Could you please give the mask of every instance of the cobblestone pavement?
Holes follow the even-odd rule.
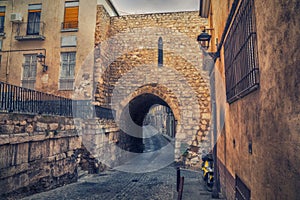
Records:
[[[50,191],[36,194],[23,199],[25,200],[74,200],[78,199],[83,200],[163,200],[173,200],[177,199],[178,194],[176,190],[176,167],[173,163],[174,153],[174,149],[164,137],[156,132],[152,126],[146,126],[144,132],[145,137],[144,144],[144,152],[137,155],[121,166],[117,166],[114,170],[108,170],[100,174],[83,174],[77,183],[70,184]],[[181,170],[181,176],[185,177],[184,181],[183,200],[207,200],[211,199],[211,193],[206,190],[200,172],[185,170]]]
[[[78,199],[83,200],[130,200],[172,200],[177,199],[176,184],[176,169],[174,165],[171,165],[157,171],[146,173],[130,173],[114,170],[109,170],[100,174],[86,174],[80,178],[78,182],[68,185],[49,191],[37,194],[25,198],[22,200],[41,200],[45,199],[50,200],[74,200]],[[181,170],[181,175],[185,177],[184,191],[183,196],[183,200],[209,200],[211,195],[205,188],[203,184],[202,179],[199,172],[185,170]]]

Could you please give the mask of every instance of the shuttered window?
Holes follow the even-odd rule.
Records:
[[[62,53],[61,54],[61,66],[60,81],[59,89],[62,90],[73,90],[74,81],[75,73],[76,56],[76,52],[64,52]]]
[[[0,33],[4,33],[4,28],[5,14],[5,6],[0,6]]]
[[[37,54],[27,54],[29,55],[24,55],[23,71],[22,82],[22,86],[27,88],[34,89],[35,84],[36,80],[37,62]]]
[[[65,11],[63,27],[65,29],[77,29],[78,27],[78,19],[79,7],[79,3],[77,2],[66,2],[65,5]]]

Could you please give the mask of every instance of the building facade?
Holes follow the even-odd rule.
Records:
[[[94,50],[94,38],[96,22],[97,5],[103,5],[111,16],[116,16],[118,13],[110,2],[105,0],[57,1],[45,0],[47,1],[38,1],[34,0],[20,1],[8,0],[0,2],[0,37],[1,57],[0,80],[11,84],[66,97],[70,97],[74,88],[74,83],[77,72],[86,58]]]
[[[215,87],[216,115],[217,124],[221,124],[223,112],[225,119],[225,125],[217,128],[219,135],[216,146],[218,165],[218,178],[221,185],[220,189],[226,195],[227,199],[299,199],[300,175],[299,167],[300,163],[299,150],[300,142],[299,115],[300,111],[299,102],[299,64],[299,29],[300,31],[299,1],[284,1],[230,0],[226,1],[214,0],[201,0],[200,5],[200,16],[208,18],[211,37],[210,53],[215,60],[214,71],[215,83],[226,87],[226,98],[221,98],[222,92],[219,87]]]

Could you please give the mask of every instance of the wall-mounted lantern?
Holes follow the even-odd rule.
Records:
[[[202,27],[202,33],[197,37],[197,41],[199,44],[199,48],[206,51],[203,51],[210,55],[213,59],[215,61],[218,57],[219,59],[220,55],[219,51],[215,52],[206,52],[208,49],[210,45],[211,38],[212,36],[205,31],[211,30],[210,31],[215,29],[211,28]],[[216,38],[216,43],[217,43],[216,45],[218,46],[218,42]]]
[[[197,40],[200,46],[206,50],[209,48],[210,41],[211,39],[211,35],[206,32],[206,30],[213,30],[211,29],[207,29],[204,27],[201,34],[199,36],[198,34]]]
[[[38,62],[40,62],[43,67],[43,72],[46,72],[48,70],[48,66],[45,64],[45,60],[46,56],[41,53],[40,52],[37,56],[38,60]]]

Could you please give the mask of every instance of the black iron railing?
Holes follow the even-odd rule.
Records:
[[[43,28],[43,22],[27,22],[27,35],[40,35],[41,31],[41,28]]]
[[[38,22],[26,22],[18,23],[16,27],[17,27],[15,39],[18,40],[44,40],[45,38],[44,33],[45,23],[40,21]]]
[[[14,112],[19,113],[42,114],[57,115],[66,116],[72,116],[72,100],[66,98],[44,93],[26,88],[16,86],[1,82],[0,83],[0,108],[1,112]]]
[[[114,110],[98,106],[94,106],[90,100],[74,100],[37,91],[30,89],[12,85],[0,81],[0,112],[18,113],[35,114],[54,115],[74,117],[85,118],[95,118],[93,117],[108,119],[114,119]]]
[[[254,9],[253,0],[242,0],[240,6],[236,13],[224,44],[225,64],[226,89],[227,101],[231,103],[257,89],[259,85],[259,69],[257,47],[257,42],[256,29]]]
[[[78,29],[78,21],[70,21],[66,22],[62,22],[62,30],[67,29]]]
[[[235,199],[238,200],[250,200],[251,198],[251,191],[245,184],[237,175],[236,178],[236,190]]]

